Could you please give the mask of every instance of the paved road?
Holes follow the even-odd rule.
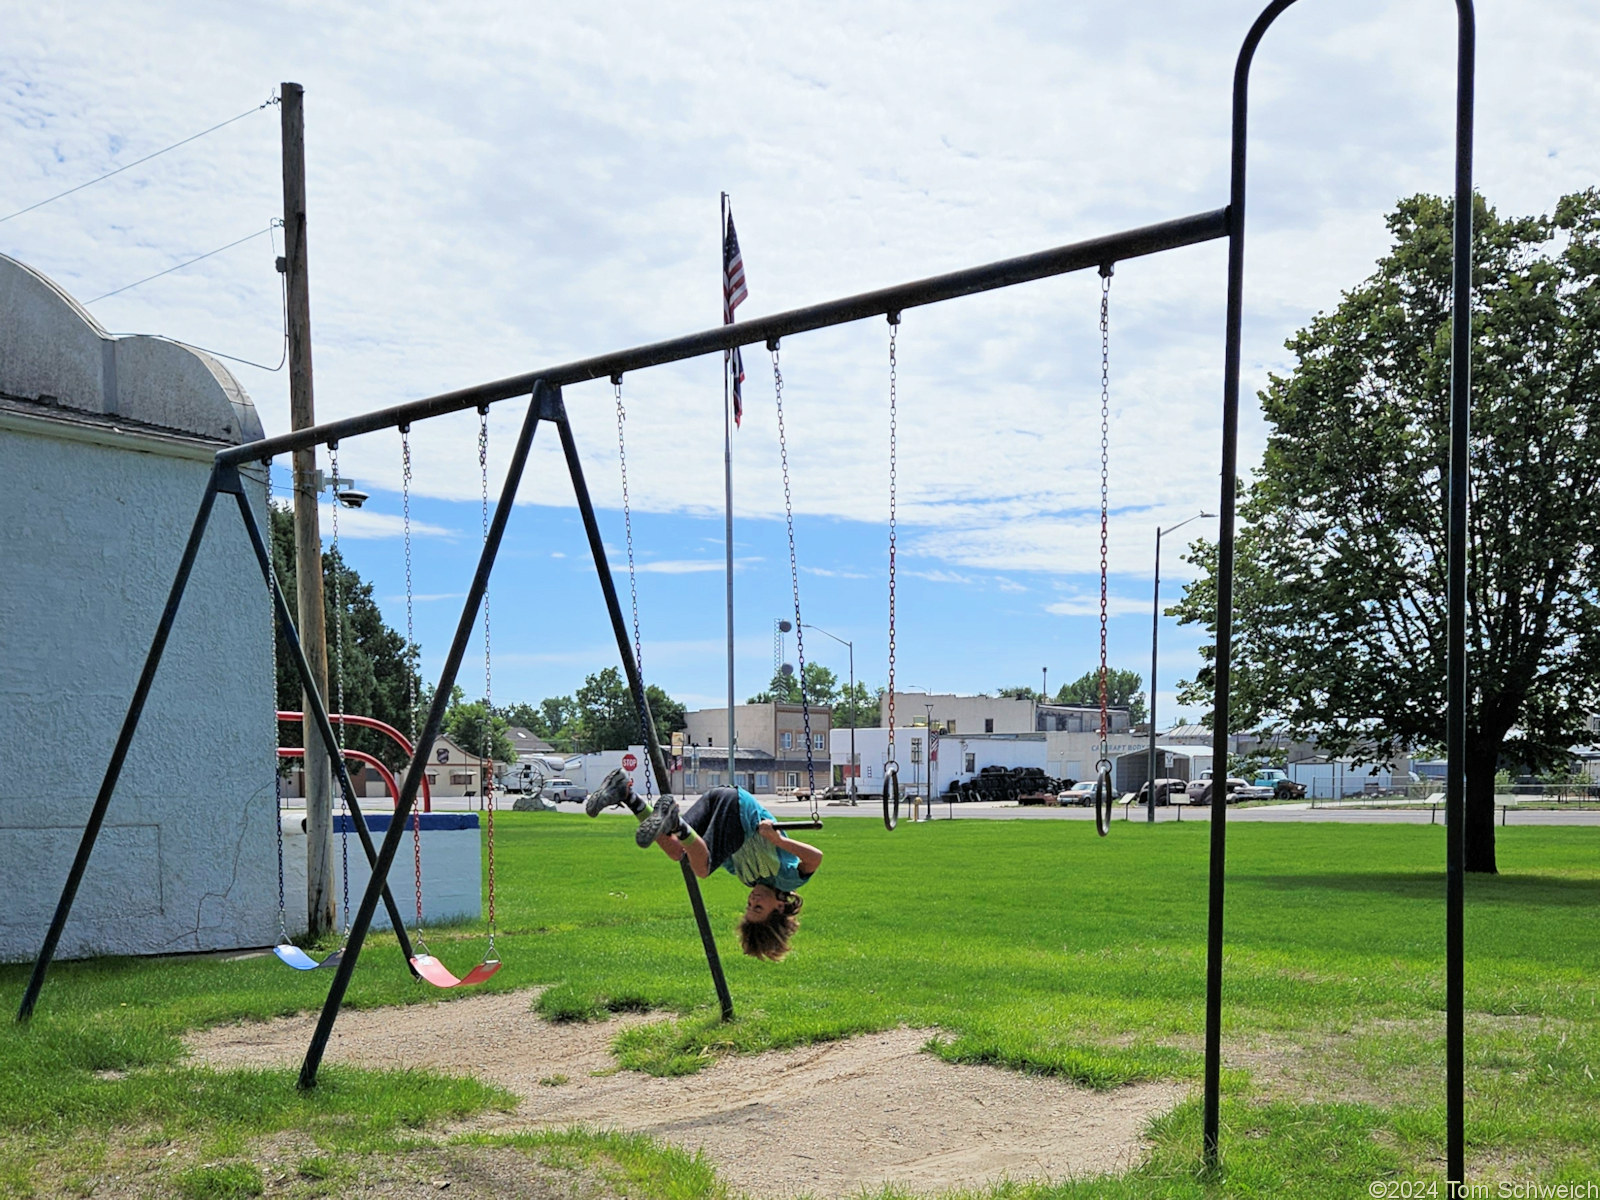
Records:
[[[1315,808],[1305,805],[1276,805],[1240,808],[1229,806],[1228,821],[1301,822],[1346,822],[1424,824],[1443,823],[1443,806],[1435,814],[1430,808],[1386,809],[1355,805],[1319,806]],[[1007,804],[964,803],[953,805],[934,804],[934,820],[947,819],[953,810],[955,819],[1093,820],[1093,809],[1085,807],[1053,808]],[[1507,825],[1567,825],[1600,826],[1600,809],[1592,808],[1566,810],[1522,809],[1510,805],[1503,818]],[[1157,822],[1209,820],[1210,807],[1190,806],[1164,806],[1156,809]],[[823,806],[824,820],[835,817],[864,817],[881,820],[881,802],[864,802],[855,808]],[[809,806],[763,798],[763,803],[782,821],[809,816]],[[1147,811],[1141,807],[1127,807],[1117,804],[1115,820],[1145,821]],[[902,819],[909,821],[909,811],[902,807]]]
[[[1375,808],[1359,802],[1333,805],[1321,801],[1315,809],[1308,804],[1281,804],[1242,808],[1229,806],[1228,821],[1443,824],[1443,807]],[[955,819],[1092,821],[1093,808],[1024,806],[1011,803],[934,804],[935,820]],[[1522,808],[1512,804],[1499,809],[1495,823],[1509,825],[1600,826],[1600,807],[1561,810]],[[823,819],[854,818],[881,820],[881,802],[863,800],[857,807],[822,805]],[[781,821],[801,820],[810,816],[809,804],[762,795],[761,802]],[[1157,822],[1209,820],[1209,806],[1158,806],[1156,813]],[[478,798],[435,797],[434,811],[480,811]],[[1117,805],[1115,821],[1145,821],[1145,809],[1135,806]],[[379,814],[389,810],[387,798],[369,797],[363,804],[363,811]],[[580,813],[579,804],[562,804],[561,812]],[[910,823],[909,805],[902,805],[901,819]],[[515,797],[500,797],[502,811]],[[300,806],[300,801],[286,801],[286,805]]]

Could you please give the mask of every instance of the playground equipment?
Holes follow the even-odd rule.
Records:
[[[550,423],[557,431],[631,689],[641,712],[645,747],[657,778],[668,778],[564,406],[563,387],[692,358],[1074,271],[1105,266],[1219,238],[1228,238],[1218,541],[1213,762],[1226,764],[1229,732],[1241,329],[1243,306],[1249,73],[1256,51],[1269,27],[1295,0],[1272,0],[1259,15],[1242,42],[1233,78],[1230,192],[1227,207],[1009,259],[533,371],[219,451],[162,616],[17,1016],[31,1015],[101,827],[218,495],[232,495],[270,587],[270,559],[240,479],[240,467],[355,436],[526,395],[529,403],[477,568],[421,734],[422,747],[435,739],[507,524],[537,426]],[[1457,66],[1447,550],[1447,841],[1445,922],[1447,1178],[1453,1187],[1464,1179],[1463,913],[1467,686],[1465,643],[1470,400],[1472,177],[1475,17],[1472,0],[1457,0]],[[1206,989],[1203,1154],[1210,1167],[1218,1162],[1226,826],[1226,805],[1214,805],[1210,829]],[[311,1087],[417,793],[425,763],[414,756],[402,784],[395,817],[384,838],[300,1073],[300,1086]],[[692,873],[684,863],[686,879],[724,1017],[732,1015],[732,1004]],[[295,664],[317,710],[319,732],[335,757],[338,743],[299,654]],[[288,616],[273,588],[281,620]]]

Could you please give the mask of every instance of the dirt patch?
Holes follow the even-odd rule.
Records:
[[[708,1156],[732,1188],[752,1195],[837,1197],[895,1182],[926,1191],[979,1186],[1002,1178],[1051,1179],[1127,1170],[1142,1158],[1145,1123],[1183,1099],[1185,1084],[1139,1084],[1102,1092],[992,1067],[954,1065],[919,1051],[931,1031],[902,1029],[782,1052],[727,1057],[693,1076],[662,1079],[619,1070],[610,1045],[621,1029],[661,1018],[633,1014],[590,1025],[550,1024],[531,1011],[529,992],[492,994],[447,1003],[341,1014],[325,1061],[381,1068],[424,1067],[498,1083],[520,1097],[517,1110],[473,1121],[472,1129],[496,1132],[577,1125],[642,1132]],[[296,1065],[304,1053],[316,1018],[306,1016],[213,1028],[188,1039],[194,1058],[217,1067]]]

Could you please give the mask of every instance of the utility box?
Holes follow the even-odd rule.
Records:
[[[437,812],[420,814],[424,926],[482,917],[482,843],[478,813]],[[282,817],[287,928],[292,937],[303,933],[307,927],[305,902],[307,842],[304,816],[296,812]],[[334,856],[336,924],[343,929],[348,921],[343,909],[344,865],[348,860],[350,918],[359,906],[372,873],[351,817],[335,813],[334,836],[345,840],[342,850],[336,843]],[[410,820],[390,873],[389,889],[408,928],[414,926],[416,910],[416,872],[412,825]],[[375,846],[381,846],[393,814],[362,811]],[[380,901],[371,923],[374,929],[392,929],[385,906]]]

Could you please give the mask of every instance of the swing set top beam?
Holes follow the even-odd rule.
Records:
[[[701,332],[550,367],[390,407],[226,449],[216,455],[218,465],[242,465],[364,434],[530,394],[536,380],[555,388],[750,345],[768,343],[788,336],[1024,283],[1223,238],[1230,233],[1229,210],[1222,208],[995,262],[706,330]]]

